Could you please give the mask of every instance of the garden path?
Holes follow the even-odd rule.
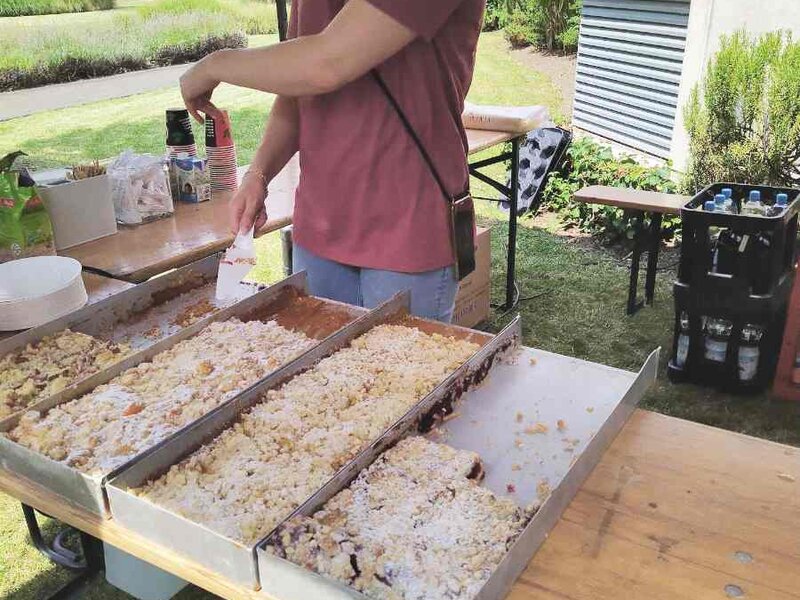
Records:
[[[180,76],[191,64],[184,64],[127,73],[105,77],[77,81],[9,92],[0,93],[0,121],[7,120],[40,112],[57,109],[104,100],[129,96],[144,92],[166,87],[176,86]]]

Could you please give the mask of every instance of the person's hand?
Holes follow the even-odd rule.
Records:
[[[219,116],[220,112],[211,101],[213,91],[219,85],[220,81],[212,76],[214,55],[217,53],[212,53],[196,63],[185,72],[180,78],[180,88],[184,103],[189,112],[195,120],[202,124],[204,120],[200,113],[214,117]]]
[[[254,173],[248,173],[244,177],[240,186],[230,202],[229,208],[230,226],[231,232],[235,235],[241,232],[246,232],[253,226],[257,238],[259,229],[267,222],[267,215],[265,203],[266,193],[266,186],[264,181]]]

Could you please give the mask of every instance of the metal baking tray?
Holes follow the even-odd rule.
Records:
[[[140,351],[167,337],[176,333],[192,321],[197,321],[232,303],[218,303],[214,297],[218,267],[222,254],[218,253],[176,270],[171,271],[60,318],[16,334],[0,341],[0,356],[20,350],[29,344],[37,343],[45,337],[67,329],[86,334],[105,341],[128,344],[133,352]],[[259,286],[253,285],[252,293],[258,292]],[[66,389],[78,384],[83,380],[77,380]],[[192,312],[198,316],[190,318]]]
[[[276,372],[260,384],[195,424],[192,428],[148,456],[110,481],[107,488],[112,516],[119,524],[179,553],[238,584],[254,589],[259,587],[255,550],[259,543],[247,545],[227,537],[135,495],[129,491],[163,475],[167,470],[213,439],[236,422],[242,413],[259,402],[265,391],[278,386],[305,370],[314,366],[319,360],[345,346],[353,339],[377,325],[389,322],[401,322],[430,333],[439,333],[473,341],[482,347],[463,365],[438,386],[392,428],[406,428],[403,424],[412,421],[443,398],[458,396],[467,385],[482,378],[496,355],[516,342],[520,332],[518,320],[497,336],[423,320],[408,316],[409,296],[404,292],[372,312],[369,316],[325,341],[300,359]],[[362,460],[358,457],[342,468],[332,480],[348,479],[361,468]]]
[[[48,336],[68,328],[103,340],[128,343],[134,351],[143,349],[181,329],[181,317],[189,309],[203,301],[207,301],[215,308],[224,307],[214,299],[218,265],[223,254],[219,253],[166,273],[60,318],[16,334],[0,341],[0,356],[18,350],[30,343],[35,343]],[[253,293],[259,290],[253,285]]]
[[[273,319],[285,327],[299,331],[318,340],[322,340],[369,313],[366,309],[308,296],[305,273],[301,272],[283,280],[231,306],[221,309],[165,338],[69,388],[31,406],[28,410],[35,410],[44,414],[54,407],[84,395],[100,385],[106,383],[124,371],[143,362],[151,360],[154,356],[195,335],[211,323],[235,317],[244,321]],[[147,454],[147,450],[101,478],[90,476],[16,443],[0,434],[0,467],[40,484],[79,506],[102,516],[110,517],[103,489],[106,481]],[[8,432],[18,424],[23,413],[17,413],[0,422],[0,433]],[[158,444],[166,443],[170,438],[180,436],[182,430],[192,426],[188,424]],[[233,396],[227,403],[236,402]]]
[[[623,426],[656,376],[659,350],[653,351],[638,374],[524,347],[518,356],[495,367],[490,376],[481,386],[465,395],[458,404],[445,407],[450,417],[426,434],[429,439],[476,452],[481,456],[486,475],[482,484],[496,494],[510,497],[523,507],[540,504],[538,510],[477,595],[475,600],[498,600],[504,598],[559,519],[561,514]],[[262,593],[273,600],[303,600],[316,597],[332,600],[366,600],[366,596],[345,585],[271,554],[265,550],[269,538],[256,548]],[[337,487],[322,490],[295,513],[311,516],[355,477],[353,472],[351,479],[342,479]],[[370,462],[405,436],[420,433],[417,428],[391,431],[370,449]],[[525,433],[525,429],[540,423],[549,427],[546,433]],[[539,488],[544,481],[550,489],[549,495],[541,499]]]

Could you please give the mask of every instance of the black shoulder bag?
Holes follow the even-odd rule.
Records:
[[[475,217],[473,201],[467,184],[467,188],[463,193],[453,196],[449,194],[440,176],[422,142],[403,111],[378,72],[374,69],[371,74],[395,111],[398,115],[404,127],[414,142],[442,193],[448,205],[450,234],[454,257],[455,275],[459,281],[475,270]]]

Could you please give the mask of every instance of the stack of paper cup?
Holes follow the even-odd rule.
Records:
[[[235,191],[237,187],[237,161],[235,147],[233,141],[230,121],[227,111],[221,111],[220,117],[215,118],[207,114],[205,124],[206,148],[208,160],[209,178],[212,192],[219,191]]]
[[[182,155],[193,157],[197,157],[197,148],[192,130],[190,117],[187,109],[175,108],[166,110],[166,117],[167,137],[166,141],[167,153],[169,158],[176,158]]]

